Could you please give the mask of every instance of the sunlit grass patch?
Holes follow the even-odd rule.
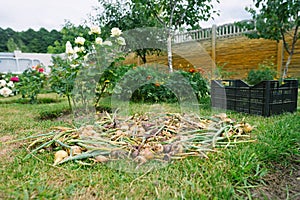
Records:
[[[288,166],[299,156],[300,140],[300,115],[299,111],[295,113],[289,113],[267,118],[239,113],[227,112],[229,117],[238,121],[245,120],[256,127],[251,134],[252,138],[258,140],[254,143],[240,144],[208,154],[208,158],[194,157],[175,161],[164,167],[137,173],[130,173],[118,170],[106,164],[98,164],[91,166],[86,166],[76,162],[69,162],[56,167],[52,166],[54,160],[53,151],[47,150],[38,153],[33,157],[26,159],[28,144],[19,142],[17,146],[0,141],[0,152],[5,148],[9,151],[10,160],[4,156],[0,156],[0,198],[5,199],[11,198],[16,199],[30,198],[51,199],[126,199],[141,199],[145,198],[156,199],[234,199],[251,197],[254,189],[266,186],[264,178],[266,174],[272,173],[272,163],[277,163]],[[55,103],[30,105],[32,104],[8,103],[0,104],[0,138],[6,137],[13,139],[49,132],[54,126],[63,126],[70,127],[70,123],[53,119],[40,120],[41,113],[60,113],[69,106],[64,98]],[[180,106],[176,104],[136,104],[130,103],[130,114],[139,113],[144,113],[163,109],[167,112],[173,113],[180,112]],[[199,111],[199,116],[209,116],[223,111],[204,108]]]

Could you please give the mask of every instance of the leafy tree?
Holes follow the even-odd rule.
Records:
[[[64,52],[65,50],[65,46],[62,46],[61,42],[57,40],[53,43],[55,44],[53,45],[48,46],[47,51],[47,53],[54,54],[59,54]]]
[[[9,38],[7,42],[7,48],[9,52],[12,52],[18,49],[18,45],[15,43],[13,38]]]
[[[119,27],[124,30],[130,30],[135,28],[148,27],[161,27],[167,30],[167,43],[169,71],[173,72],[172,61],[172,52],[171,41],[175,30],[181,27],[193,27],[198,24],[199,21],[204,20],[208,20],[211,16],[211,12],[213,8],[212,4],[212,0],[136,0],[131,0],[124,3],[116,2],[112,3],[108,3],[104,0],[98,0],[104,6],[104,14],[102,14],[100,18],[103,23]],[[145,55],[145,49],[135,48],[139,50],[135,52],[139,55]],[[157,40],[157,32],[155,36],[152,41]],[[140,34],[138,35],[142,36],[145,34]],[[150,51],[154,49],[149,48]],[[143,37],[143,41],[145,41]]]
[[[84,25],[75,26],[74,24],[67,20],[64,26],[60,32],[57,39],[52,42],[52,44],[47,47],[47,52],[50,53],[57,53],[57,54],[66,52],[65,51],[65,46],[68,40],[69,41],[70,41],[73,47],[75,44],[73,39],[79,36],[86,38],[87,38],[91,37],[87,34],[84,34],[88,32],[88,27],[87,27]]]
[[[8,28],[6,29],[0,29],[0,51],[5,52],[9,51],[8,50],[7,45],[7,41],[8,43],[9,38],[15,38],[16,34],[17,33],[12,30],[14,29]]]
[[[1,35],[0,40],[0,52],[7,51],[7,45],[6,44],[8,39],[5,37],[5,30],[1,28],[0,29],[0,37]]]
[[[282,78],[284,78],[287,76],[288,68],[293,56],[295,48],[296,43],[299,38],[300,12],[300,0],[252,0],[255,4],[256,9],[252,8],[245,8],[252,15],[255,25],[256,31],[248,36],[251,38],[262,38],[276,40],[278,43],[281,39],[283,41],[284,47],[289,56],[283,71]],[[291,36],[292,38],[290,43],[287,38],[287,37]]]
[[[29,52],[46,53],[49,45],[54,45],[52,44],[56,41],[60,41],[62,36],[60,32],[53,30],[50,32],[44,28],[42,28],[38,31],[36,31],[32,29],[28,29],[27,31],[17,32],[10,28],[4,29],[0,29],[0,51],[2,52],[6,52],[10,51],[10,52],[18,48],[19,49],[23,52]]]
[[[206,21],[210,18],[212,13],[217,13],[213,9],[212,0],[159,0],[132,0],[133,4],[138,6],[140,11],[139,12],[149,16],[154,16],[157,20],[167,31],[167,43],[168,59],[169,71],[171,72],[173,71],[172,60],[172,38],[175,30],[182,27],[193,27],[203,20]],[[219,2],[218,0],[215,1]]]
[[[143,63],[147,63],[146,56],[153,54],[158,54],[162,51],[159,47],[159,41],[157,41],[156,34],[147,27],[162,27],[158,22],[154,16],[149,15],[149,13],[141,12],[139,4],[135,4],[130,1],[119,1],[115,2],[104,0],[99,0],[100,7],[95,9],[99,12],[95,17],[91,16],[89,19],[101,27],[101,35],[103,39],[107,38],[110,34],[110,30],[115,27],[119,28],[124,32],[124,36],[127,42],[126,48],[129,52],[132,51],[138,56],[142,59]],[[146,44],[147,38],[151,43]]]

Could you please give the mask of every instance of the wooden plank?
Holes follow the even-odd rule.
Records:
[[[208,69],[213,67],[212,61],[220,65],[226,64],[224,69],[236,73],[232,78],[242,79],[246,77],[248,72],[252,69],[257,69],[259,64],[269,58],[277,67],[275,70],[279,71],[281,65],[284,65],[288,56],[284,49],[282,44],[278,44],[276,41],[263,39],[250,39],[245,36],[235,36],[237,37],[220,38],[216,38],[215,44],[210,40],[188,42],[174,45],[173,48],[174,69],[188,69],[193,66],[204,68],[208,70]],[[300,41],[298,41],[296,45],[295,52],[290,65],[288,74],[293,77],[300,77]],[[166,53],[159,56],[153,55],[147,57],[148,63],[158,63],[167,65],[167,58]],[[125,60],[125,64],[134,63],[138,64],[139,60],[136,56],[130,55]]]

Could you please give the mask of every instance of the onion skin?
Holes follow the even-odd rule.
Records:
[[[103,163],[108,161],[110,160],[106,157],[101,155],[99,155],[94,158],[95,162],[98,162]]]
[[[147,159],[143,156],[138,156],[133,160],[136,162],[142,164],[147,162]]]
[[[71,146],[72,154],[72,156],[78,155],[82,153],[82,148],[78,146]]]
[[[56,152],[54,156],[54,164],[52,165],[56,165],[65,158],[68,157],[68,153],[67,152],[63,150],[60,150]]]
[[[154,158],[154,154],[152,152],[149,148],[146,148],[140,152],[140,155],[144,157],[148,160],[153,159]]]
[[[163,153],[169,153],[171,151],[172,147],[172,145],[166,144],[167,145],[163,145]]]

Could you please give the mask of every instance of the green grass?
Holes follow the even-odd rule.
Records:
[[[74,162],[70,162],[58,167],[54,167],[48,164],[53,163],[53,152],[47,151],[37,154],[38,159],[34,157],[24,160],[27,153],[25,143],[11,144],[0,143],[0,199],[127,199],[244,199],[253,197],[253,188],[260,188],[264,183],[264,177],[267,173],[271,173],[272,163],[279,163],[288,167],[295,159],[299,160],[300,136],[300,113],[299,108],[296,113],[279,115],[266,118],[258,116],[252,116],[238,113],[228,112],[229,116],[239,121],[243,119],[256,127],[251,136],[257,139],[256,143],[243,144],[230,149],[223,150],[218,153],[209,153],[209,159],[199,158],[190,158],[172,163],[162,168],[156,168],[151,171],[140,173],[130,173],[111,168],[104,164],[100,164],[93,166],[84,166]],[[69,108],[66,100],[50,95],[43,98],[53,98],[57,100],[53,103],[31,105],[18,103],[13,100],[0,99],[0,137],[9,136],[20,138],[34,134],[50,132],[52,126],[72,126],[65,122],[54,120],[40,120],[41,115],[54,113],[58,115]],[[160,110],[160,105],[131,104],[130,113]],[[163,104],[163,108],[168,112],[179,112],[179,107],[175,104]],[[217,111],[213,111],[204,108],[200,113],[206,117]]]

